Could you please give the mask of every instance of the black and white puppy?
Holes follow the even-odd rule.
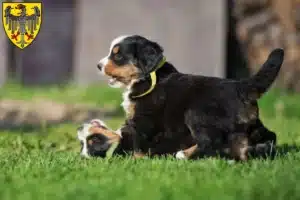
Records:
[[[170,62],[166,62],[163,53],[163,48],[157,43],[138,35],[117,37],[112,43],[107,56],[100,60],[98,67],[103,74],[110,77],[110,85],[114,87],[125,87],[123,106],[127,114],[127,118],[123,126],[120,130],[121,134],[125,130],[132,130],[134,156],[139,157],[144,156],[157,143],[153,142],[158,134],[163,134],[163,138],[171,138],[179,140],[183,137],[191,136],[195,144],[177,152],[176,157],[183,159],[211,155],[227,146],[230,150],[232,157],[238,160],[248,160],[248,147],[263,143],[276,143],[276,134],[264,127],[259,118],[259,110],[257,101],[269,88],[277,76],[284,58],[284,52],[281,48],[273,50],[257,74],[247,79],[238,81],[206,76],[186,74],[179,72]]]

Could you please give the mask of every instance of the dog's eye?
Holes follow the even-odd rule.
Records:
[[[116,59],[114,60],[120,60],[124,57],[123,56],[119,54],[115,54],[114,58]]]
[[[97,137],[95,137],[91,139],[93,140],[91,141],[96,142],[100,142],[100,139]]]

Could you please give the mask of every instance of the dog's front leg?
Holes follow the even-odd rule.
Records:
[[[151,121],[146,119],[147,118],[133,118],[135,119],[128,120],[126,129],[127,128],[132,136],[133,142],[133,156],[136,158],[141,158],[145,156],[149,153],[150,146],[149,146],[151,138],[152,129],[153,125]]]
[[[138,124],[135,127],[134,125],[133,138],[133,154],[134,158],[141,158],[145,156],[146,156],[149,151],[149,145],[147,133],[145,133],[142,126]]]

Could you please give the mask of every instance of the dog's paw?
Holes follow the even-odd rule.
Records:
[[[109,128],[107,126],[102,120],[98,119],[91,119],[93,120],[89,120],[91,121],[89,122],[92,126],[96,127],[100,127]]]
[[[187,158],[183,151],[178,151],[175,156],[176,158],[177,159],[178,159],[182,160],[187,159]]]

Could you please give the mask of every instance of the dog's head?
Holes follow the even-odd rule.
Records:
[[[141,36],[135,35],[130,36],[121,36],[113,40],[110,47],[108,55],[100,60],[97,66],[100,71],[105,75],[110,76],[109,84],[113,87],[118,87],[127,86],[133,83],[138,81],[143,78],[156,68],[156,67],[163,58],[163,51],[162,47],[155,42],[149,40]]]
[[[113,131],[108,128],[104,122],[98,119],[94,119],[87,123],[82,124],[77,130],[78,139],[80,140],[81,146],[81,155],[85,157],[105,157],[108,150],[114,145],[119,143],[120,142],[121,136],[117,134]]]

